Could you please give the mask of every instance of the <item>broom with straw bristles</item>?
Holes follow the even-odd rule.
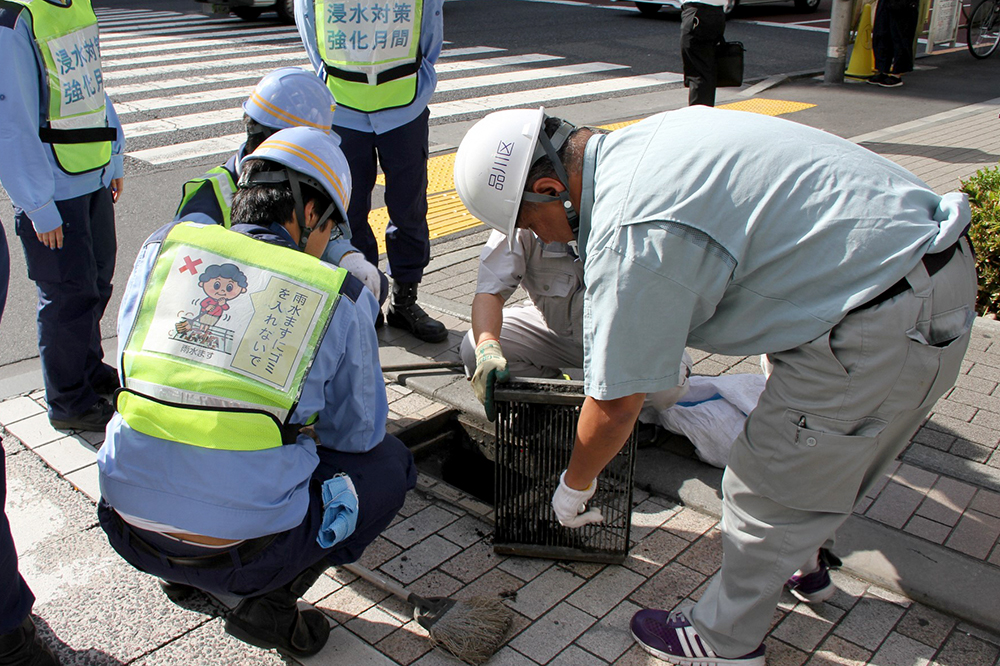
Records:
[[[498,599],[479,597],[464,601],[441,597],[426,598],[413,593],[373,572],[356,564],[344,564],[339,566],[413,606],[414,619],[427,630],[432,644],[443,649],[464,662],[475,665],[483,664],[502,646],[512,621],[512,611]]]

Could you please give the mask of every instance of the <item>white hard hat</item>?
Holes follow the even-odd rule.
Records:
[[[529,170],[536,157],[538,138],[545,119],[544,108],[504,110],[491,113],[479,121],[467,132],[458,149],[454,166],[454,182],[460,199],[469,211],[488,226],[508,236],[508,243],[512,245],[516,222]]]

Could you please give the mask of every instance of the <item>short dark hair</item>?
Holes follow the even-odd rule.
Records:
[[[243,123],[246,134],[246,141],[244,150],[244,154],[250,154],[256,150],[263,141],[278,130],[262,125],[245,113],[243,119]]]
[[[530,190],[538,179],[546,177],[557,178],[557,174],[551,160],[547,155],[543,155],[530,167],[525,186],[525,190]],[[564,143],[557,151],[557,156],[564,165],[578,158],[582,159],[585,145],[575,146],[573,140],[582,128],[576,127],[569,135]],[[547,117],[542,128],[547,137],[551,138],[563,123],[562,119],[555,117]],[[601,130],[594,128],[586,128],[595,133],[606,133],[606,130]]]
[[[294,198],[290,186],[286,183],[253,184],[249,187],[240,187],[234,198],[231,216],[231,224],[252,224],[265,227],[275,222],[282,224],[292,220],[295,207]],[[287,168],[273,160],[249,159],[241,167],[241,177],[248,177],[260,172],[277,171]],[[330,204],[331,200],[327,195],[306,184],[300,184],[303,197],[303,205],[313,200],[317,209],[323,212]],[[335,208],[334,218],[339,220],[340,216]]]

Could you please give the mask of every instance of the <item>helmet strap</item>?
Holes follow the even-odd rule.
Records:
[[[577,236],[579,227],[579,214],[571,202],[569,192],[569,177],[564,165],[558,156],[558,152],[573,131],[578,128],[570,122],[563,120],[561,124],[550,139],[543,130],[539,133],[538,142],[542,150],[551,162],[558,179],[565,188],[557,196],[545,195],[532,192],[525,192],[521,198],[526,201],[539,203],[557,200],[561,201],[570,227],[574,235]],[[540,152],[536,146],[535,162],[540,156]]]

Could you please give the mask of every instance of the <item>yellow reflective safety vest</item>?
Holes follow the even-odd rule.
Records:
[[[16,4],[21,5],[29,12],[34,39],[43,60],[48,91],[48,103],[46,111],[46,125],[39,130],[40,140],[51,145],[58,166],[68,174],[78,174],[102,168],[110,162],[113,142],[117,136],[117,129],[108,127],[98,33],[98,24],[90,0],[70,0],[66,6],[47,0],[11,0]]]
[[[323,60],[327,76],[327,84],[338,105],[366,113],[410,105],[416,97],[418,74],[422,58],[419,44],[423,4],[422,0],[352,0],[348,3],[329,0],[315,0],[316,36],[319,55]]]
[[[172,228],[163,240],[140,303],[139,310],[122,356],[124,387],[116,394],[116,409],[130,428],[154,437],[193,446],[232,451],[257,451],[295,442],[302,423],[290,423],[306,377],[338,303],[346,271],[290,248],[275,246],[217,226],[183,222]]]
[[[180,215],[189,202],[193,199],[204,184],[209,184],[220,208],[223,219],[215,221],[228,229],[231,225],[231,215],[233,199],[238,188],[232,173],[224,165],[209,170],[203,176],[189,180],[183,186],[183,196],[176,213]]]

